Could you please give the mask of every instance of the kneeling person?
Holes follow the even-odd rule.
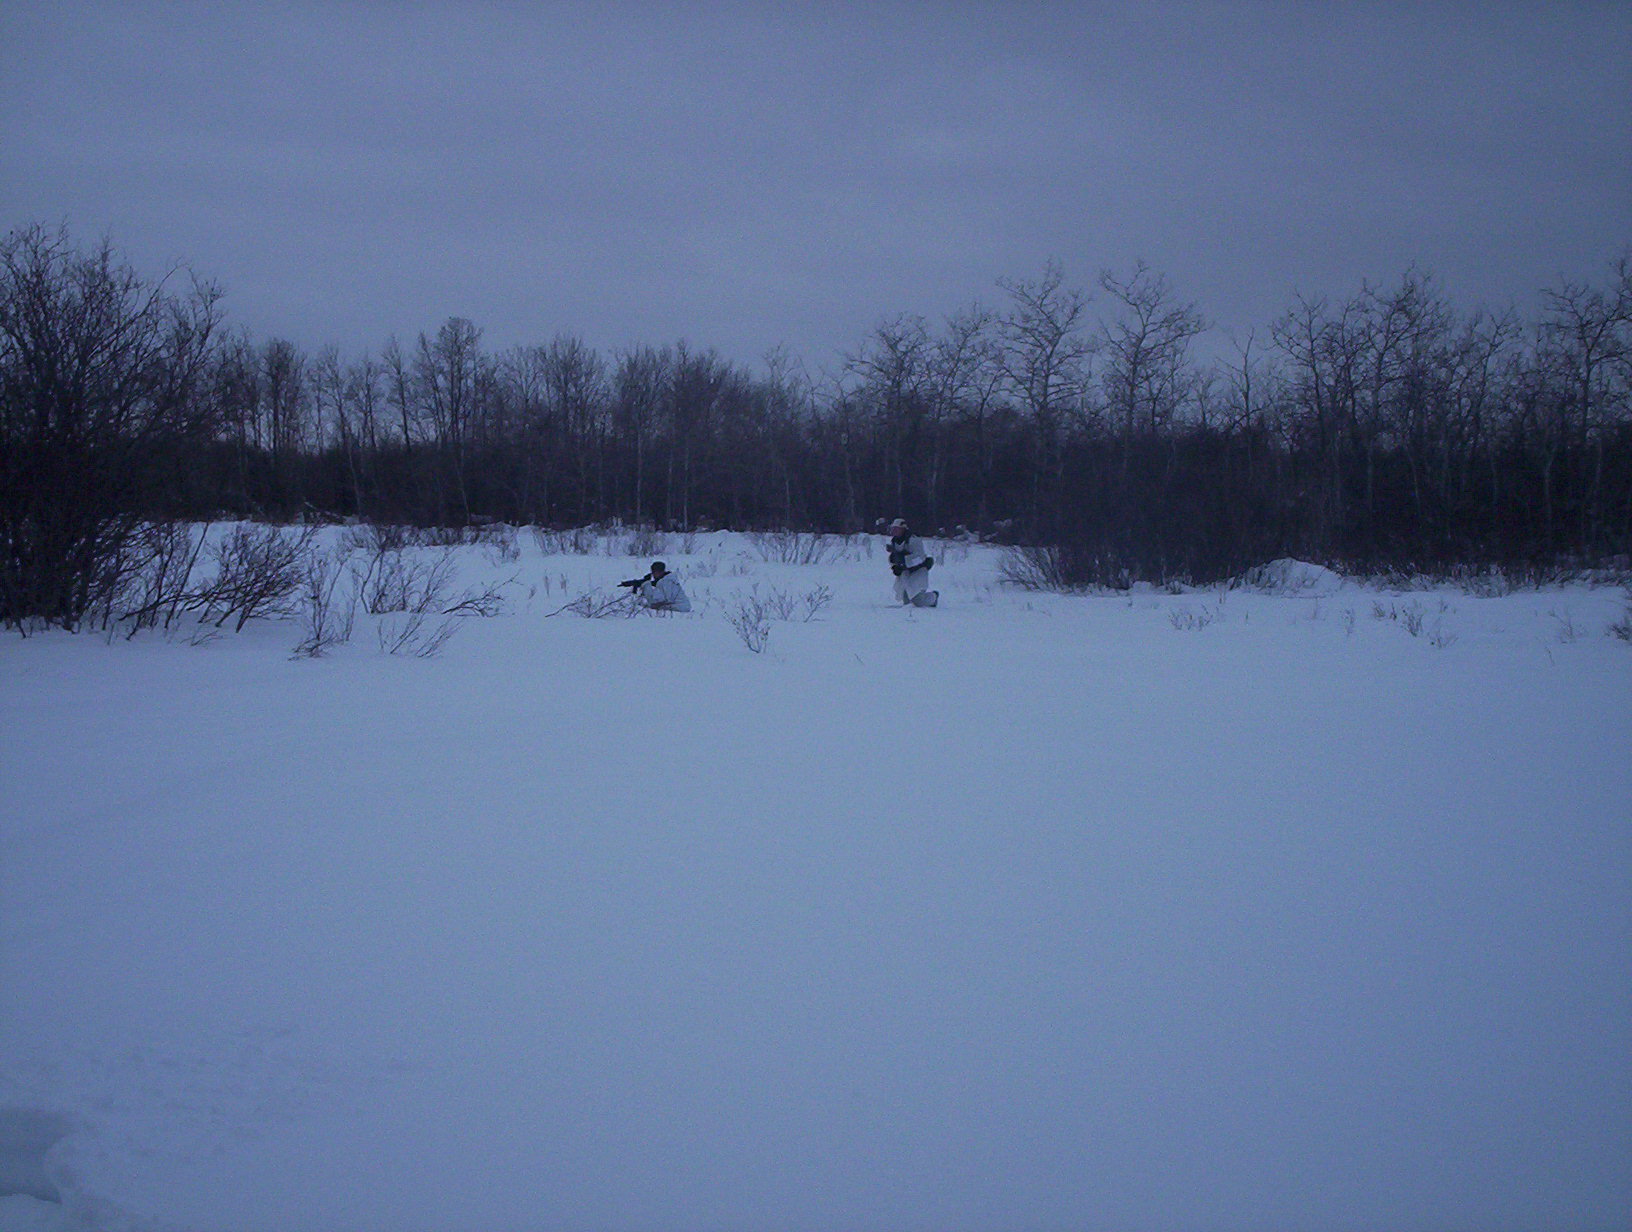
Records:
[[[924,549],[922,541],[912,533],[904,519],[898,518],[889,527],[888,556],[895,579],[894,592],[898,602],[920,607],[932,607],[937,605],[939,593],[928,588],[929,571],[935,561]]]
[[[691,611],[691,604],[677,577],[667,571],[664,562],[658,561],[652,563],[650,575],[636,583],[635,592],[646,605],[655,610],[686,612]]]

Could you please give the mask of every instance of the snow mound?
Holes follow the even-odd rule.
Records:
[[[67,1118],[49,1112],[24,1108],[0,1108],[0,1198],[27,1197],[46,1203],[60,1203],[62,1197],[51,1161],[53,1149],[70,1134],[72,1127]]]
[[[1319,595],[1333,593],[1344,584],[1341,575],[1326,567],[1289,558],[1282,558],[1251,569],[1242,574],[1239,580],[1242,587],[1268,594],[1293,595]]]

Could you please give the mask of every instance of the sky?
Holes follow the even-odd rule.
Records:
[[[778,346],[814,371],[834,367],[883,320],[917,313],[933,326],[971,303],[1003,304],[1000,280],[1036,279],[1054,261],[1074,288],[1146,261],[1213,324],[1202,346],[1231,347],[1306,297],[1340,299],[1415,270],[1432,275],[1457,306],[1534,310],[1540,290],[1568,278],[1602,281],[1632,237],[1632,5],[1608,3],[921,2],[271,3],[143,4],[10,0],[0,5],[0,228],[65,225],[82,244],[104,238],[153,278],[182,263],[222,286],[228,322],[252,334],[360,354],[466,316],[494,351],[571,333],[606,351],[683,340],[751,365]]]

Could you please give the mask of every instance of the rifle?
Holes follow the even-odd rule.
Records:
[[[622,588],[637,588],[646,583],[654,580],[653,576],[649,571],[648,574],[640,578],[622,581],[618,582],[618,586]]]

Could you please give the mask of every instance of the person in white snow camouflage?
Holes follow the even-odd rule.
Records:
[[[691,611],[691,604],[677,577],[666,570],[664,562],[655,560],[647,577],[625,584],[634,586],[634,592],[646,606],[655,610],[686,612]]]
[[[888,554],[892,572],[895,576],[894,591],[896,599],[903,604],[925,607],[936,606],[939,593],[928,589],[929,572],[934,562],[925,550],[922,541],[912,533],[904,519],[896,518],[889,528]]]

